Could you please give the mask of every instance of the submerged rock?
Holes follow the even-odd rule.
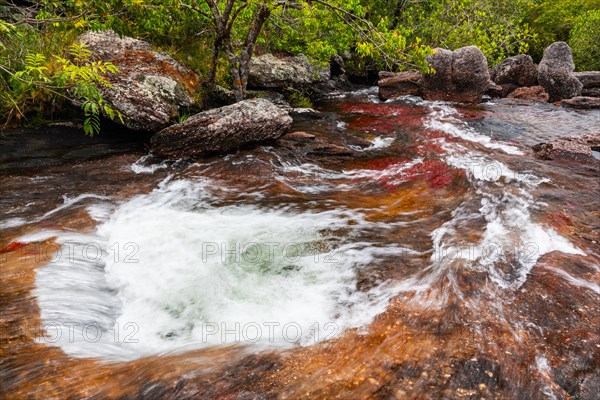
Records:
[[[276,143],[278,146],[286,148],[292,151],[295,156],[307,157],[308,159],[315,158],[326,158],[330,160],[335,160],[339,158],[344,158],[352,156],[357,153],[347,145],[350,143],[336,143],[329,141],[326,137],[318,136],[302,131],[296,131],[287,134],[280,138]],[[372,144],[366,140],[362,147],[365,147]],[[355,139],[360,141],[360,139]]]
[[[538,80],[540,84],[550,96],[550,101],[553,102],[574,97],[580,95],[583,85],[573,73],[575,67],[572,56],[571,49],[566,42],[556,42],[545,48],[542,60],[539,65]]]
[[[248,88],[276,88],[280,89],[293,88],[304,88],[316,83],[328,82],[330,75],[329,66],[325,67],[321,67],[314,65],[303,55],[292,57],[276,57],[272,54],[265,54],[260,56],[256,56],[251,59],[248,80]]]
[[[570,99],[566,99],[561,101],[561,106],[566,107],[580,109],[600,109],[600,98],[596,97],[577,96]]]
[[[386,100],[404,95],[420,95],[420,83],[422,76],[418,71],[411,71],[395,73],[393,72],[381,71],[379,74],[378,88],[379,86],[379,96],[382,100]]]
[[[78,37],[78,41],[86,46],[92,53],[92,59],[114,63],[119,69],[119,73],[106,75],[111,87],[101,89],[104,100],[123,115],[124,125],[128,128],[141,131],[157,131],[175,121],[179,115],[179,108],[194,105],[194,93],[200,84],[198,77],[191,71],[166,54],[153,51],[149,43],[129,37],[120,37],[112,30],[96,32],[87,32]],[[120,122],[117,117],[116,122]]]
[[[288,113],[265,99],[250,99],[228,106],[202,112],[192,116],[183,122],[169,127],[155,134],[151,139],[151,151],[156,155],[172,159],[202,157],[210,154],[227,152],[251,143],[277,139],[287,132],[293,122]]]
[[[593,159],[592,148],[596,149],[600,148],[600,132],[596,132],[594,133],[578,137],[572,137],[560,138],[548,143],[541,143],[534,146],[533,149],[538,157],[546,160],[561,159],[589,160]]]
[[[533,86],[537,85],[538,68],[529,55],[522,54],[505,59],[494,67],[491,71],[491,79],[497,84],[503,86],[509,84],[519,87],[524,86]]]
[[[487,61],[480,49],[475,46],[467,46],[453,51],[437,48],[434,53],[427,58],[431,66],[435,69],[436,73],[423,75],[421,90],[423,98],[427,100],[443,100],[470,103],[479,103],[488,89],[494,85],[490,78]]]
[[[516,89],[510,93],[507,97],[517,99],[534,101],[543,102],[548,102],[549,98],[549,94],[546,92],[542,86],[533,86],[531,87],[521,87]]]

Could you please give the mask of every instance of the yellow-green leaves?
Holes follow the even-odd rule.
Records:
[[[87,135],[94,135],[100,131],[100,121],[99,117],[101,112],[112,119],[122,116],[104,102],[100,91],[100,87],[110,87],[109,83],[105,78],[106,74],[118,73],[118,68],[112,63],[100,61],[90,61],[91,52],[85,46],[76,43],[69,46],[69,53],[65,58],[58,55],[49,58],[40,53],[27,54],[24,59],[24,64],[22,69],[12,74],[12,89],[23,103],[40,101],[44,102],[49,101],[53,98],[60,98],[81,103],[85,118],[84,125],[84,130]]]

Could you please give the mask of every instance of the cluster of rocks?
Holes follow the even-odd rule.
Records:
[[[443,100],[470,103],[479,103],[486,92],[495,85],[490,76],[486,60],[481,50],[474,46],[470,46],[451,51],[438,48],[428,58],[428,62],[435,72],[431,74],[421,74],[416,71],[400,72],[400,73],[380,72],[379,97],[385,100],[403,95],[419,95],[428,100]]]
[[[198,108],[196,94],[200,92],[201,81],[196,74],[166,54],[152,50],[149,43],[125,36],[121,37],[111,30],[96,32],[88,32],[78,37],[78,42],[85,45],[91,52],[92,59],[112,63],[118,67],[119,73],[105,75],[109,86],[101,88],[103,99],[123,117],[122,124],[133,131],[156,132],[149,143],[153,154],[171,159],[200,157],[212,154],[227,152],[246,145],[267,140],[275,140],[286,134],[292,123],[289,111],[308,111],[304,110],[293,110],[274,92],[269,99],[259,98],[252,99],[198,113],[184,120],[183,115],[190,109]],[[269,54],[253,58],[250,70],[249,88],[274,90],[331,84],[342,77],[344,70],[339,68],[332,77],[327,68],[312,65],[305,57],[278,57]]]
[[[562,106],[586,109],[593,108],[600,108],[600,71],[574,72],[575,67],[570,47],[564,42],[555,42],[546,48],[541,62],[537,66],[529,55],[520,55],[508,58],[489,70],[486,59],[478,48],[474,46],[463,47],[453,52],[439,48],[427,59],[436,72],[431,74],[421,74],[415,71],[396,73],[384,72],[380,73],[379,88],[379,96],[385,100],[404,95],[419,95],[428,100],[443,100],[470,103],[480,103],[484,94],[494,98],[504,97],[545,102],[554,102],[561,101]]]
[[[132,130],[156,132],[149,143],[154,154],[171,159],[201,157],[217,153],[224,153],[250,144],[268,140],[275,141],[281,145],[310,155],[349,156],[353,151],[347,146],[325,142],[308,134],[296,133],[285,136],[293,123],[289,112],[294,112],[283,99],[282,92],[293,90],[327,91],[339,87],[345,80],[343,61],[335,58],[329,68],[311,64],[304,56],[286,57],[268,54],[255,57],[251,62],[248,85],[249,89],[269,90],[269,99],[256,98],[198,113],[184,120],[181,116],[181,109],[188,110],[198,106],[195,94],[199,92],[201,83],[198,76],[169,56],[152,50],[150,44],[140,40],[119,36],[112,31],[87,32],[77,39],[92,52],[91,58],[115,64],[119,69],[119,74],[108,74],[106,78],[110,85],[101,89],[104,100],[123,116],[123,124]],[[561,100],[564,106],[579,108],[595,108],[600,107],[598,95],[600,91],[600,72],[575,73],[570,49],[565,42],[557,42],[548,47],[539,66],[535,65],[529,56],[521,55],[504,60],[490,71],[483,53],[475,46],[464,47],[453,51],[438,49],[427,59],[436,72],[424,75],[414,71],[396,73],[380,72],[379,89],[380,97],[386,99],[404,95],[421,95],[424,99],[479,103],[484,95],[551,101]],[[549,155],[554,150],[545,148]]]

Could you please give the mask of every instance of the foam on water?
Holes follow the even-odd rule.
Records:
[[[389,147],[394,141],[396,139],[393,137],[385,137],[377,136],[371,140],[372,144],[372,145],[363,150],[375,150]]]
[[[427,128],[434,130],[440,130],[452,136],[465,140],[477,143],[489,149],[497,150],[501,150],[508,154],[515,155],[519,155],[523,154],[521,150],[514,146],[494,140],[488,136],[479,134],[476,130],[472,128],[465,122],[460,119],[460,116],[456,109],[448,105],[443,104],[431,103],[430,106],[431,110],[430,118],[427,119],[425,124]]]
[[[152,163],[147,165],[148,161],[153,157],[150,155],[145,155],[139,159],[134,163],[130,165],[131,170],[137,174],[153,174],[157,170],[167,168],[168,164],[166,161],[159,163]]]
[[[91,235],[58,234],[58,244],[70,247],[71,259],[58,257],[38,272],[36,295],[44,322],[74,327],[74,335],[57,339],[56,343],[73,356],[122,358],[231,343],[247,343],[261,348],[312,344],[335,336],[347,329],[367,325],[374,316],[383,311],[392,292],[381,286],[364,293],[356,289],[356,272],[383,256],[404,251],[398,247],[376,247],[359,239],[361,229],[369,225],[358,214],[347,211],[299,212],[283,209],[263,210],[247,205],[216,207],[210,205],[214,199],[207,191],[208,182],[174,181],[163,184],[151,194],[139,196],[117,207],[108,220]],[[98,341],[85,340],[86,336],[95,337],[97,329],[101,333]],[[108,214],[95,210],[96,215]]]
[[[63,204],[45,213],[39,217],[31,219],[17,218],[10,218],[1,222],[0,223],[0,228],[7,229],[35,223],[40,222],[60,212],[73,207],[86,200],[92,199],[99,200],[108,200],[108,197],[92,193],[86,193],[73,197],[63,196]]]
[[[514,290],[519,288],[525,281],[530,271],[541,256],[553,251],[583,255],[583,252],[554,230],[534,221],[530,210],[541,206],[534,199],[529,191],[544,182],[549,182],[548,178],[540,178],[527,171],[514,171],[506,165],[484,153],[460,143],[443,142],[442,146],[446,153],[443,158],[447,164],[465,171],[471,185],[471,194],[467,197],[469,205],[478,200],[481,206],[474,209],[465,202],[452,212],[452,218],[431,233],[433,245],[431,263],[420,275],[409,278],[399,284],[403,291],[415,290],[420,293],[427,293],[427,299],[422,299],[425,304],[440,306],[445,302],[450,291],[462,298],[456,279],[457,268],[485,272],[498,288]],[[431,129],[438,129],[469,142],[478,143],[489,149],[500,149],[511,155],[522,154],[516,147],[494,141],[487,136],[479,134],[456,117],[457,111],[448,105],[434,103],[429,106],[434,110],[424,124]],[[481,237],[475,241],[468,240],[459,232],[471,226],[477,226],[484,222]],[[448,283],[440,293],[431,294],[430,290],[443,279]]]

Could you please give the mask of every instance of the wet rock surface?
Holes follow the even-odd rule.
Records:
[[[542,60],[539,65],[538,76],[538,81],[544,88],[549,95],[551,102],[574,97],[580,95],[583,85],[577,77],[573,73],[575,66],[573,61],[571,48],[564,42],[556,42],[545,48]]]
[[[332,161],[339,157],[350,157],[356,154],[355,151],[340,142],[334,143],[321,136],[316,136],[303,131],[295,131],[281,137],[276,143],[276,145],[290,150],[295,154],[308,159],[316,157],[325,157]],[[368,147],[372,143],[365,141],[361,143],[364,147]]]
[[[106,77],[112,87],[101,89],[103,97],[115,110],[120,112],[124,118],[124,124],[128,129],[152,132],[158,131],[176,120],[180,107],[190,107],[195,104],[194,95],[200,84],[199,79],[193,72],[166,54],[153,51],[149,43],[129,37],[120,37],[112,30],[96,32],[88,32],[79,36],[77,40],[92,51],[92,58],[115,64],[119,69],[118,74],[110,74]],[[114,122],[120,122],[117,117]]]
[[[469,103],[480,103],[482,97],[493,84],[490,78],[487,61],[480,49],[475,46],[468,46],[453,51],[437,48],[434,53],[427,58],[436,73],[423,75],[421,90],[423,98],[427,100],[442,100]]]
[[[543,143],[533,146],[533,150],[539,158],[548,160],[559,159],[569,159],[585,161],[593,161],[592,149],[600,150],[600,132],[577,137],[572,137],[560,138],[547,143]]]
[[[200,157],[216,153],[224,153],[249,144],[267,140],[275,140],[284,134],[291,126],[292,120],[288,113],[267,100],[263,99],[252,99],[236,103],[232,105],[206,111],[192,116],[182,123],[174,125],[159,132],[151,138],[151,150],[157,156],[174,159]]]
[[[566,107],[580,109],[600,109],[600,97],[577,96],[570,99],[566,99],[561,101],[561,106]]]

